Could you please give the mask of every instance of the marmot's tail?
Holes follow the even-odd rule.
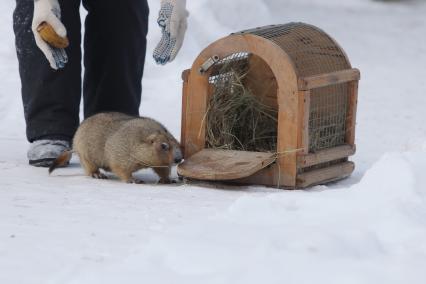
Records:
[[[69,162],[72,156],[73,152],[72,150],[70,151],[66,151],[62,153],[59,157],[55,159],[49,169],[49,174],[51,174],[55,169],[59,167],[66,166]]]

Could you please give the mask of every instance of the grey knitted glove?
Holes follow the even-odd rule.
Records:
[[[186,0],[161,0],[161,7],[157,21],[162,30],[162,37],[154,52],[153,56],[157,64],[165,64],[174,60],[182,45],[187,27],[187,18],[189,14],[186,8]]]

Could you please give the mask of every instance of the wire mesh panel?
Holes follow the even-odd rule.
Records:
[[[211,71],[209,79],[209,83],[217,87],[221,87],[223,88],[232,86],[232,76],[237,72],[244,73],[248,71],[248,63],[249,53],[245,52],[241,52],[239,53],[235,53],[228,56],[222,59],[212,67],[212,71]]]
[[[347,84],[341,84],[315,89],[311,91],[311,101],[309,117],[309,151],[312,152],[345,144],[347,111],[348,107],[348,88]]]
[[[298,76],[305,77],[333,72],[351,68],[343,50],[336,44],[334,40],[321,30],[316,27],[302,23],[288,23],[290,24],[268,26],[241,32],[238,34],[251,34],[259,36],[272,41],[282,48],[290,57],[296,69]],[[312,152],[341,145],[345,143],[347,109],[348,107],[348,88],[346,84],[341,84],[337,85],[315,89],[311,91],[311,99],[309,123],[309,151]]]
[[[236,34],[251,34],[259,36],[269,40],[275,43],[283,49],[291,58],[295,66],[298,76],[309,76],[347,69],[351,68],[350,64],[347,60],[344,52],[334,41],[334,40],[321,30],[316,27],[302,23],[288,23],[290,24],[268,26],[244,31]]]

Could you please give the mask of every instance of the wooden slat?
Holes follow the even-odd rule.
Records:
[[[360,71],[356,68],[352,69],[345,70],[324,74],[307,77],[303,78],[299,78],[298,83],[299,90],[308,90],[337,84],[354,81],[358,81],[360,78]]]
[[[182,103],[181,124],[181,142],[180,140],[182,151],[185,158],[185,143],[186,135],[185,131],[186,121],[187,99],[188,97],[187,91],[188,93],[188,80],[190,72],[190,70],[186,70],[182,72],[183,87],[182,88]]]
[[[204,119],[206,112],[209,93],[208,82],[208,77],[200,75],[197,71],[191,70],[188,80],[186,109],[185,130],[185,158],[188,157],[204,148],[205,142],[205,123]]]
[[[315,153],[301,156],[298,157],[298,167],[301,168],[309,167],[315,165],[340,159],[354,155],[356,151],[356,147],[353,145],[344,145],[335,147],[324,150],[319,151]]]
[[[346,177],[350,175],[353,171],[355,166],[353,162],[346,162],[333,166],[322,169],[316,170],[297,175],[297,188],[304,188],[310,186],[321,184],[332,181],[341,179]]]
[[[295,186],[287,186],[286,184],[282,183],[281,174],[280,175],[281,169],[277,163],[274,163],[269,166],[245,178],[234,180],[233,179],[232,183],[249,185],[263,185],[276,188],[287,189],[295,189]]]
[[[278,121],[279,129],[278,127],[277,150],[278,153],[285,153],[279,156],[278,162],[280,165],[280,176],[281,182],[289,186],[296,186],[297,166],[297,155],[298,133],[298,109],[297,100],[291,101],[290,99],[289,102],[286,106],[281,105],[279,106]],[[288,100],[288,97],[284,98]]]
[[[274,153],[252,152],[211,149],[205,149],[193,155],[178,166],[178,174],[188,178],[203,180],[222,181],[239,179],[250,176],[271,164],[276,160],[276,156]]]
[[[347,144],[352,145],[356,144],[355,143],[355,138],[356,116],[357,107],[358,93],[358,81],[353,81],[348,84],[349,100],[348,112],[346,122],[346,136],[345,140]]]
[[[309,150],[309,123],[310,101],[310,91],[299,91],[299,109],[298,113],[299,117],[298,122],[299,120],[298,143],[298,149],[303,149],[298,152],[298,156],[308,154]]]
[[[188,82],[188,80],[191,70],[189,69],[187,69],[183,71],[181,75],[182,81],[184,82]]]

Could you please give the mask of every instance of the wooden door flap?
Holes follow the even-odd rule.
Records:
[[[276,158],[276,153],[257,152],[237,151],[213,149],[204,149],[193,155],[178,166],[178,174],[185,177],[195,179],[216,181],[233,180],[248,177],[275,162]]]

